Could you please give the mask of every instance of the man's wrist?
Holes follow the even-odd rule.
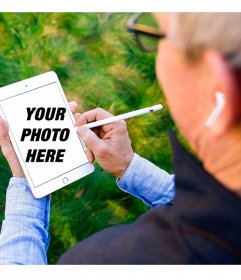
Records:
[[[123,176],[127,170],[131,162],[134,157],[134,152],[131,153],[133,154],[130,154],[125,163],[116,176],[116,177],[119,181]]]
[[[21,166],[19,162],[15,156],[15,159],[12,159],[10,162],[10,159],[8,160],[9,164],[10,167],[13,175],[13,177],[21,177],[19,178],[25,177],[25,175]]]
[[[25,172],[21,171],[17,170],[19,171],[12,171],[13,177],[20,178],[26,178],[24,173]]]
[[[129,177],[131,176],[133,172],[133,167],[134,169],[136,165],[135,163],[139,157],[138,155],[139,154],[133,153],[133,155],[127,167],[126,166],[125,172],[123,172],[122,176],[118,177],[117,178],[117,182],[121,183],[127,181],[129,181]]]

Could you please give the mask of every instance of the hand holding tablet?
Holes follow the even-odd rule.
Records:
[[[9,134],[20,163],[23,170],[35,197],[40,198],[50,193],[91,173],[94,169],[93,165],[88,162],[84,145],[76,134],[74,126],[75,122],[61,86],[55,73],[50,72],[1,88],[0,91],[0,115],[7,121],[9,128]]]
[[[25,177],[25,175],[19,162],[15,151],[11,142],[9,138],[9,130],[6,121],[0,117],[0,147],[4,156],[6,159],[8,163],[14,177]],[[72,101],[68,103],[71,110],[71,111],[74,115],[75,119],[77,119],[79,114],[75,115],[78,106],[75,101]]]

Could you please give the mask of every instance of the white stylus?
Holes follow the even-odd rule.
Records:
[[[115,122],[121,120],[127,119],[145,114],[157,111],[162,109],[163,107],[164,106],[160,104],[145,108],[130,112],[115,116],[111,117],[101,120],[94,122],[89,123],[84,125],[85,127],[90,128],[98,127],[103,125]],[[78,128],[77,126],[76,131]]]

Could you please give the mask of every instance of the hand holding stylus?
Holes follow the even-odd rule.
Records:
[[[126,113],[116,116],[112,116],[96,121],[89,123],[83,125],[88,128],[93,128],[101,126],[121,120],[123,120],[138,116],[146,114],[153,112],[155,112],[162,109],[164,107],[160,104],[149,107]],[[76,127],[76,132],[78,128],[79,127]]]
[[[76,122],[77,132],[87,147],[87,151],[88,161],[93,162],[95,158],[103,169],[112,174],[118,178],[122,177],[131,161],[133,157],[134,153],[131,146],[131,141],[128,133],[127,126],[124,120],[133,117],[156,111],[162,109],[162,105],[157,105],[150,107],[135,111],[117,116],[113,116],[105,110],[99,108],[84,113],[80,115]]]

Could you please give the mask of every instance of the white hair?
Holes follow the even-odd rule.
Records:
[[[171,13],[170,16],[171,24],[170,31],[168,35],[169,39],[178,47],[184,51],[190,59],[197,57],[205,48],[215,48],[221,52],[234,68],[241,68],[241,13]]]

